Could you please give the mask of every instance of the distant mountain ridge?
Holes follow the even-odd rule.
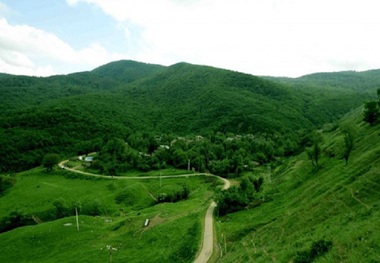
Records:
[[[374,70],[362,71],[361,72],[355,71],[329,72],[314,73],[302,76],[298,78],[287,78],[265,77],[267,79],[279,82],[285,84],[298,87],[304,86],[315,87],[320,87],[330,89],[339,89],[348,90],[346,89],[354,90],[360,92],[367,92],[372,93],[375,86],[380,86],[380,69],[372,69]]]

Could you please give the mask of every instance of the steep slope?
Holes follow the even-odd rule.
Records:
[[[321,168],[315,172],[305,153],[287,160],[269,175],[267,170],[260,172],[267,179],[261,197],[264,202],[259,207],[232,214],[227,217],[218,219],[221,223],[217,227],[226,238],[226,243],[221,245],[228,251],[223,251],[221,262],[266,262],[274,260],[280,262],[311,262],[316,259],[320,262],[378,262],[380,258],[380,227],[378,223],[379,218],[380,166],[380,125],[372,127],[362,122],[362,109],[358,109],[340,122],[344,125],[349,125],[357,130],[354,142],[354,148],[346,166],[342,156],[342,148],[344,148],[343,136],[340,129],[333,125],[328,131],[324,131],[323,153],[321,161]]]
[[[150,123],[154,124],[155,129],[162,130],[169,129],[174,132],[183,133],[217,130],[227,132],[245,133],[268,132],[275,130],[283,132],[298,129],[307,129],[334,120],[349,110],[361,104],[365,96],[357,92],[320,91],[317,87],[312,93],[294,89],[290,87],[250,75],[203,66],[197,66],[185,63],[178,63],[155,75],[134,83],[124,90],[126,97],[132,97],[141,104],[146,104],[152,109]]]
[[[301,102],[285,88],[254,76],[202,66],[197,66],[184,63],[180,63],[172,66],[156,75],[136,83],[125,90],[125,96],[134,98],[141,103],[147,103],[152,110],[150,120],[154,125],[155,129],[163,131],[169,129],[174,132],[183,134],[214,130],[242,132],[250,132],[267,131],[273,128],[284,129],[291,127],[310,127],[311,125],[300,113]],[[293,119],[299,119],[299,123],[289,120]],[[290,108],[290,103],[296,110]]]

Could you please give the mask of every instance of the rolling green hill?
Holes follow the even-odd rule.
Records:
[[[207,134],[219,131],[225,133],[270,133],[274,131],[285,133],[301,130],[309,130],[334,120],[348,111],[362,104],[369,94],[358,89],[329,89],[316,85],[312,89],[304,90],[293,87],[291,83],[285,84],[255,76],[209,67],[181,63],[168,67],[147,64],[130,61],[118,61],[100,67],[92,71],[45,78],[5,75],[0,78],[0,156],[0,171],[20,171],[40,164],[44,153],[53,152],[66,156],[76,154],[90,148],[94,150],[104,136],[124,138],[135,132],[146,132],[154,134],[171,133],[179,135],[196,134]],[[371,77],[366,84],[375,86],[377,82]]]
[[[260,206],[219,218],[217,227],[222,235],[219,240],[226,240],[220,244],[223,249],[223,256],[219,262],[268,262],[272,261],[289,262],[378,262],[380,258],[380,227],[378,223],[379,218],[380,166],[380,126],[370,126],[362,121],[362,109],[360,108],[344,118],[340,123],[353,127],[357,131],[354,143],[354,148],[346,166],[342,156],[343,136],[339,128],[334,128],[323,131],[324,136],[323,151],[320,170],[314,171],[306,153],[288,159],[269,174],[267,169],[259,170],[254,175],[265,177],[264,192],[259,196],[264,201]]]

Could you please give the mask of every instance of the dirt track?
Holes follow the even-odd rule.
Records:
[[[201,250],[194,262],[197,263],[207,263],[212,255],[213,251],[214,243],[214,233],[213,216],[216,204],[213,200],[206,212],[203,234],[202,245]],[[194,176],[199,176],[203,175],[216,177],[225,182],[224,183],[223,189],[228,189],[230,186],[230,181],[224,178],[217,176],[205,173],[189,174],[178,175],[166,176],[150,176],[128,177],[114,177],[102,175],[95,174],[77,170],[70,168],[64,166],[68,159],[59,163],[58,166],[61,168],[71,172],[78,173],[90,176],[108,179],[112,179],[121,180],[123,179],[128,180],[140,180],[156,178],[163,178],[161,179],[170,178],[174,178]]]
[[[213,217],[214,211],[217,205],[214,201],[213,201],[207,210],[205,217],[204,231],[203,234],[202,248],[198,256],[194,262],[197,263],[204,263],[208,262],[211,256],[212,256],[214,244],[214,236],[213,229],[214,231],[213,221]],[[224,178],[218,177],[219,178],[224,181],[224,184],[223,189],[228,189],[230,186],[230,181]]]

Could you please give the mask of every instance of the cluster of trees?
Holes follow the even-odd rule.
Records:
[[[379,122],[380,118],[380,88],[378,89],[377,90],[378,100],[376,101],[370,101],[366,102],[364,107],[365,107],[364,113],[363,120],[367,122],[371,125],[374,125]]]
[[[238,187],[236,186],[231,187],[228,189],[220,191],[216,196],[215,200],[217,204],[216,212],[220,216],[226,215],[226,214],[244,209],[248,207],[248,205],[252,203],[257,195],[262,189],[262,185],[264,181],[262,177],[256,178],[251,176],[247,176],[242,178],[241,184]]]
[[[241,136],[230,133],[225,134],[219,132],[212,133],[207,136],[177,137],[171,135],[153,136],[147,133],[138,133],[130,136],[124,140],[115,138],[104,141],[104,145],[99,152],[99,154],[94,160],[91,167],[101,173],[114,176],[129,170],[136,170],[145,171],[164,168],[169,166],[181,169],[189,169],[201,172],[208,172],[225,177],[237,177],[245,170],[252,170],[256,165],[275,160],[280,157],[289,156],[302,150],[303,145],[307,139],[305,134],[289,134],[285,135],[277,133],[271,134],[245,135]]]
[[[182,200],[186,200],[188,197],[190,193],[190,189],[188,185],[184,184],[181,189],[176,189],[171,191],[163,192],[159,193],[156,198],[157,199],[157,203],[172,202],[176,202]]]
[[[355,143],[355,139],[357,135],[357,131],[355,127],[347,124],[342,124],[340,127],[340,131],[343,138],[343,142],[339,144],[339,149],[335,150],[339,152],[330,152],[330,156],[333,157],[336,155],[339,157],[344,159],[347,166],[347,164],[351,153],[354,147]],[[311,163],[315,170],[318,170],[320,163],[320,159],[322,155],[323,151],[322,145],[324,141],[322,131],[313,131],[310,135],[309,140],[306,145],[306,152]]]

